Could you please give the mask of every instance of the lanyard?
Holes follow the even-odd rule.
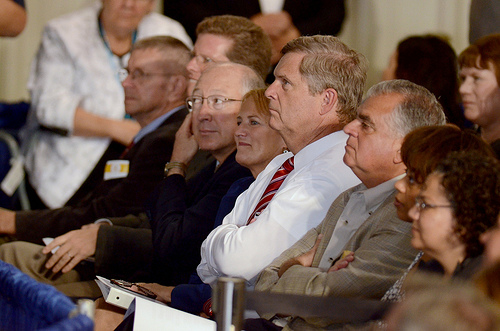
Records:
[[[113,71],[115,72],[115,76],[121,86],[121,82],[119,74],[119,69],[125,68],[126,64],[123,63],[123,59],[127,53],[121,56],[116,55],[113,53],[109,43],[102,25],[100,17],[98,19],[99,34],[106,48],[108,56],[108,59]],[[134,44],[137,38],[137,28],[132,35],[132,45]],[[130,118],[129,114],[125,114],[125,118]]]
[[[99,33],[101,38],[106,48],[110,62],[116,74],[117,79],[121,82],[119,79],[118,71],[121,69],[125,68],[126,64],[123,63],[123,59],[127,53],[121,56],[116,55],[113,53],[107,38],[104,30],[102,26],[101,20],[100,18],[98,19]],[[135,30],[132,35],[132,45],[134,44],[137,38],[137,30]],[[115,58],[119,60],[115,62]],[[118,69],[117,67],[117,62],[119,67]]]

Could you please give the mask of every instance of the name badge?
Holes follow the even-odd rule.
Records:
[[[129,170],[129,160],[111,160],[106,163],[106,164],[104,172],[104,180],[109,180],[113,179],[124,178],[128,176]]]

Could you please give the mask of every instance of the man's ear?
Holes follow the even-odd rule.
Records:
[[[177,98],[185,94],[187,86],[187,80],[184,76],[180,75],[172,75],[169,80],[168,87],[169,93],[170,93]]]
[[[320,114],[323,115],[333,110],[336,110],[336,108],[338,101],[338,95],[336,90],[332,88],[327,88],[327,89],[322,92],[321,91],[322,99],[321,110]]]
[[[150,2],[150,4],[148,6],[147,14],[151,13],[155,8],[156,6],[156,0],[149,0]]]
[[[394,164],[399,164],[403,162],[401,154],[401,145],[396,152],[396,155],[395,155],[393,160]]]

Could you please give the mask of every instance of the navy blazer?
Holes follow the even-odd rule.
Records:
[[[149,201],[147,209],[152,231],[154,252],[153,257],[153,276],[155,281],[167,285],[175,285],[188,282],[190,276],[200,262],[200,248],[203,241],[213,228],[218,209],[222,198],[234,182],[239,179],[251,175],[250,171],[238,164],[235,160],[235,151],[215,170],[215,161],[203,169],[193,178],[188,182],[180,175],[167,176]]]

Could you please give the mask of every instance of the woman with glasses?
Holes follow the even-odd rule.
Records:
[[[413,222],[413,237],[411,242],[413,247],[421,250],[432,259],[420,267],[425,270],[437,271],[449,278],[455,276],[471,277],[477,270],[480,265],[480,256],[484,248],[480,240],[480,235],[496,224],[496,220],[500,210],[500,165],[497,160],[491,157],[485,157],[474,151],[452,153],[428,176],[421,191],[416,198],[416,204],[408,213]]]
[[[409,211],[415,209],[416,201],[419,206],[423,206],[419,196],[420,192],[425,188],[425,181],[451,153],[458,152],[466,153],[473,152],[478,158],[493,158],[494,154],[489,145],[471,130],[462,130],[452,124],[443,126],[430,126],[417,129],[407,135],[402,145],[401,154],[403,161],[407,167],[406,176],[395,184],[397,192],[394,204],[397,209],[398,217],[404,221],[413,222],[415,217]],[[401,299],[401,287],[408,273],[415,270],[421,259],[426,260],[433,258],[431,254],[424,254],[425,250],[419,244],[413,247],[421,250],[406,272],[386,293],[382,299],[384,301],[397,301]],[[424,242],[427,243],[426,238],[424,234]],[[474,267],[478,266],[477,262]]]
[[[469,279],[479,271],[482,265],[481,256],[484,248],[480,241],[480,236],[496,224],[497,216],[500,210],[500,164],[493,156],[487,156],[476,151],[451,152],[427,177],[420,192],[417,196],[415,205],[409,210],[409,215],[413,222],[411,245],[415,248],[420,249],[429,260],[425,262],[421,261],[417,268],[418,270],[440,274],[446,279],[453,278]],[[409,296],[409,302],[404,301],[393,312],[409,307],[413,296],[422,292],[422,286],[419,293],[415,289]],[[421,320],[433,317],[425,312],[420,316]],[[421,278],[432,286],[433,277]],[[392,324],[393,313],[386,318],[387,324]],[[455,306],[459,305],[462,301],[455,299],[451,299]],[[464,309],[464,313],[471,310]]]
[[[483,157],[493,157],[493,152],[490,146],[471,130],[462,130],[454,125],[445,125],[443,126],[430,126],[419,128],[411,132],[405,137],[401,149],[401,156],[403,161],[407,168],[405,177],[396,182],[395,187],[397,191],[394,203],[399,218],[404,221],[409,222],[413,222],[412,218],[408,215],[410,209],[414,207],[415,203],[415,199],[423,187],[425,180],[450,153],[458,151],[464,151],[464,152],[475,151],[479,155]],[[382,299],[384,301],[398,301],[401,297],[401,289],[403,282],[410,271],[416,270],[415,266],[421,261],[423,251],[416,256],[414,261],[409,267],[407,271],[387,292]],[[333,268],[333,270],[346,267],[355,257],[351,254],[343,259],[338,261]],[[423,259],[429,259],[427,254]]]

